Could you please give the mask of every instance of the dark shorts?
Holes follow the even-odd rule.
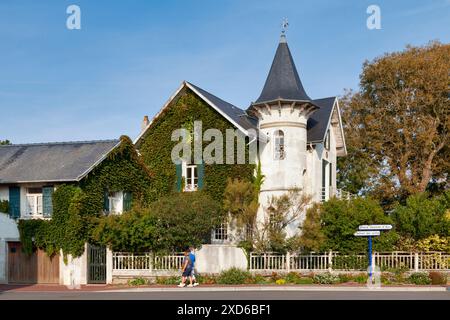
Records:
[[[191,276],[192,268],[186,268],[182,275],[182,276],[186,277]]]

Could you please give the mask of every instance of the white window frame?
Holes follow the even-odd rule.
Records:
[[[228,242],[230,238],[229,233],[229,227],[227,222],[224,222],[214,228],[212,236],[212,243],[223,243]]]
[[[286,147],[285,140],[285,135],[283,131],[281,130],[276,130],[274,133],[274,159],[277,160],[284,160],[286,156],[285,145]]]
[[[184,179],[185,184],[184,185],[184,191],[188,192],[197,191],[198,189],[198,182],[199,178],[198,173],[198,166],[194,164],[190,165],[189,165],[185,162],[183,162],[182,169],[182,176]]]
[[[112,214],[121,214],[123,211],[123,191],[116,191],[114,192],[109,192],[108,201],[109,199],[109,213]]]
[[[43,197],[42,188],[38,187],[29,187],[31,188],[27,188],[26,197],[26,214],[29,216],[35,216],[42,217],[43,215]],[[41,190],[40,194],[39,192],[31,192],[32,189],[39,189]]]

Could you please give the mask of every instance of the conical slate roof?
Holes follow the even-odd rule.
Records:
[[[283,100],[290,100],[311,101],[310,97],[306,93],[300,79],[284,35],[282,35],[271,67],[263,89],[259,97],[255,103],[267,102],[280,99]]]

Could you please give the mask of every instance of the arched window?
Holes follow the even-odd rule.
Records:
[[[275,160],[283,160],[285,157],[285,144],[284,135],[283,131],[279,130],[276,130],[274,134],[274,140],[275,144],[274,148],[274,156]]]

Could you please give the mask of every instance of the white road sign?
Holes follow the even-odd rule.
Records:
[[[392,229],[392,225],[360,225],[359,228],[359,230],[390,230]]]
[[[354,233],[354,236],[378,236],[380,235],[380,231],[358,231]]]

